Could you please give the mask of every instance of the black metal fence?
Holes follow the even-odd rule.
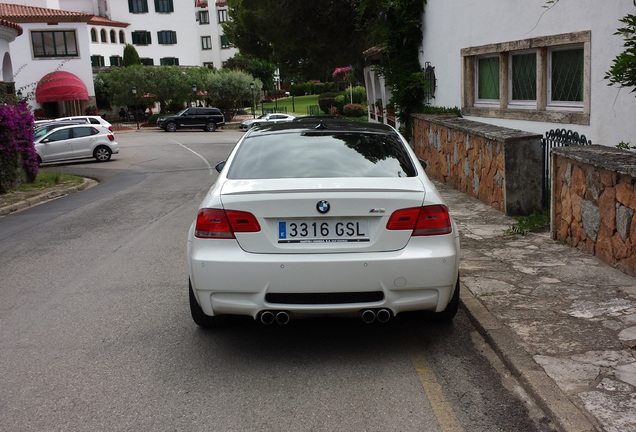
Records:
[[[580,135],[576,132],[570,130],[560,129],[547,131],[542,141],[543,153],[543,171],[542,194],[542,203],[544,208],[548,208],[550,204],[551,176],[551,159],[550,155],[552,148],[557,147],[580,145],[592,145],[591,140],[587,140],[586,135]]]

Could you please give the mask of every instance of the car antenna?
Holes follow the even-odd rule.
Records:
[[[314,128],[317,129],[325,129],[329,128],[323,123],[323,120],[320,120],[320,123]]]

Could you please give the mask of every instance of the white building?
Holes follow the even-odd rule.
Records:
[[[0,4],[0,19],[23,24],[24,32],[12,45],[14,69],[21,68],[15,78],[16,88],[35,87],[47,73],[63,70],[76,76],[85,84],[88,94],[88,99],[75,104],[63,103],[56,107],[47,106],[47,113],[58,115],[79,114],[86,106],[95,104],[94,95],[93,76],[102,68],[121,65],[125,45],[130,42],[135,47],[144,65],[212,66],[220,69],[223,63],[238,51],[227,44],[222,33],[221,20],[227,20],[227,7],[224,0],[218,2],[171,0],[9,0]],[[46,31],[55,31],[54,36],[72,35],[74,48],[59,55],[55,52],[40,55],[34,51],[34,36]],[[44,106],[36,98],[29,103],[36,109]]]
[[[584,135],[595,144],[613,146],[623,141],[636,145],[636,99],[630,89],[609,86],[605,76],[616,56],[624,50],[622,37],[613,34],[623,24],[618,21],[629,13],[636,13],[632,0],[560,0],[551,6],[546,0],[511,1],[507,0],[470,0],[456,1],[428,0],[422,19],[423,39],[420,62],[423,68],[428,65],[434,68],[436,87],[430,104],[441,107],[460,107],[466,119],[542,134],[551,129],[569,129]],[[373,83],[372,77],[369,68],[368,85]]]

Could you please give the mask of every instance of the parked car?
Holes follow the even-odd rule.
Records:
[[[55,119],[57,120],[84,120],[88,123],[96,125],[100,125],[106,128],[110,131],[113,132],[112,124],[99,116],[72,116],[70,117],[63,117]]]
[[[268,114],[262,115],[255,119],[247,119],[242,121],[239,126],[242,129],[247,129],[258,126],[265,123],[275,123],[280,122],[291,121],[295,119],[295,116],[279,113],[272,113]]]
[[[35,126],[34,135],[34,140],[36,140],[45,134],[54,129],[66,126],[77,124],[87,124],[87,122],[83,120],[69,121],[71,120],[65,121],[57,121],[53,120],[53,121],[38,122]]]
[[[406,141],[395,129],[385,125],[326,118],[272,124],[267,127],[250,129],[239,141],[226,161],[217,164],[218,178],[204,199],[190,228],[187,241],[187,259],[189,271],[189,297],[191,314],[196,324],[207,328],[221,324],[226,315],[248,315],[265,324],[284,324],[293,318],[328,315],[359,316],[365,322],[385,322],[403,311],[429,311],[435,319],[450,320],[455,316],[459,301],[459,237],[456,225],[436,188],[426,175],[423,166]]]
[[[100,162],[104,162],[110,160],[112,154],[119,154],[119,148],[112,132],[102,126],[86,124],[78,124],[74,125],[63,126],[51,130],[34,140],[36,150],[38,158],[38,163],[42,163],[66,160],[89,158],[93,157]]]
[[[225,121],[224,116],[218,108],[192,107],[188,107],[173,116],[160,116],[157,120],[157,125],[166,131],[173,132],[178,129],[193,128],[200,128],[206,131],[213,132],[219,127],[225,125]]]

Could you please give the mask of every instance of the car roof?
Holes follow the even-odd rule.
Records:
[[[291,133],[300,133],[310,131],[322,131],[326,133],[333,132],[368,133],[395,135],[396,130],[387,125],[377,123],[354,121],[328,116],[307,116],[305,117],[296,117],[293,121],[289,122],[267,123],[261,124],[259,128],[250,129],[249,136],[256,136],[266,134],[286,132]]]

